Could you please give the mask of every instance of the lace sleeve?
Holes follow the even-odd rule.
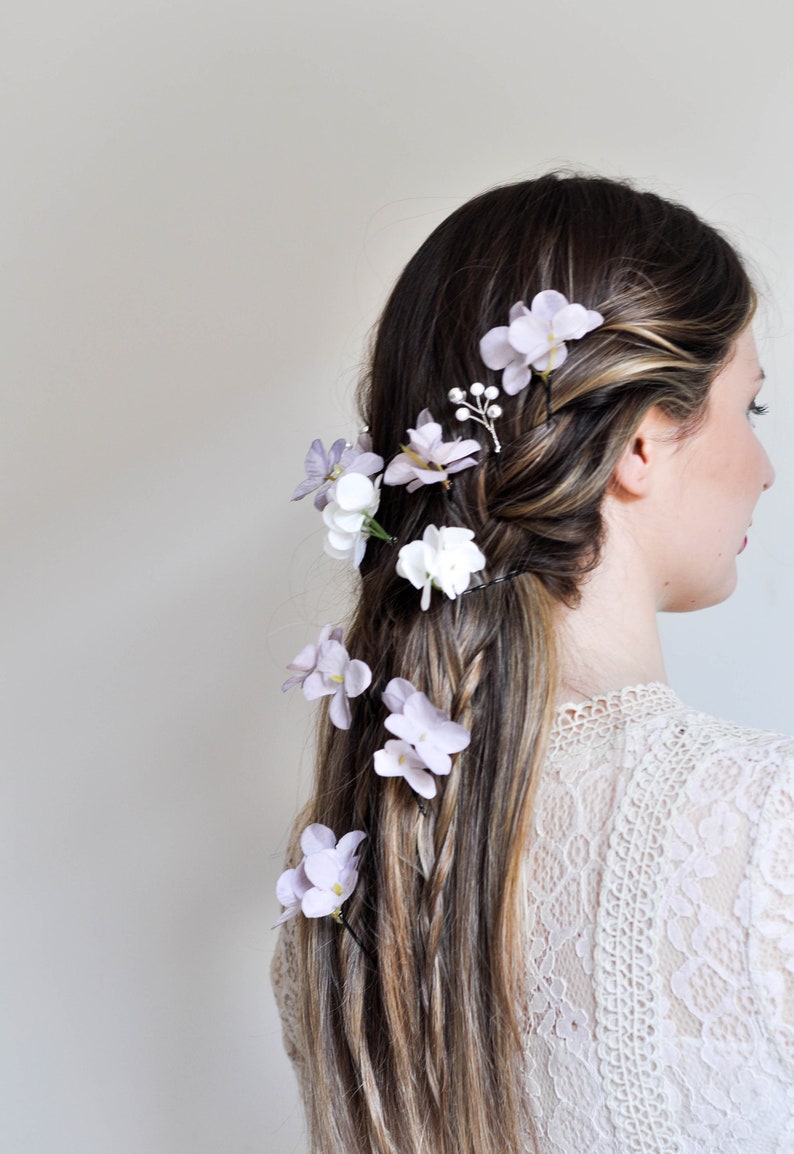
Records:
[[[296,926],[294,921],[288,921],[281,928],[271,967],[271,982],[281,1018],[284,1048],[295,1070],[302,1094],[305,1099],[305,1063],[303,1048],[298,995]]]
[[[768,792],[759,825],[749,884],[749,936],[751,973],[764,1022],[780,1058],[794,1073],[794,751],[788,750]]]

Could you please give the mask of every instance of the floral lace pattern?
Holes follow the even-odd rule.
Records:
[[[794,1153],[794,739],[742,729],[685,708],[668,687],[657,684],[628,689],[558,710],[537,795],[533,833],[525,860],[528,932],[523,1073],[532,1132],[526,1145],[544,1154],[663,1154]],[[290,971],[282,958],[290,943],[283,937],[274,962],[274,985],[282,1008],[288,1052],[298,1063],[300,1047]]]

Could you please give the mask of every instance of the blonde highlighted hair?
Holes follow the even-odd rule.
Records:
[[[498,456],[485,432],[469,423],[464,435],[482,437],[481,465],[455,475],[453,487],[385,488],[377,519],[398,537],[394,545],[371,540],[361,569],[361,596],[345,638],[349,651],[373,668],[372,688],[355,702],[349,731],[321,723],[314,790],[295,830],[314,820],[337,830],[364,829],[359,884],[345,911],[375,961],[330,919],[296,921],[287,931],[297,935],[301,1028],[311,1149],[320,1154],[502,1154],[531,1146],[532,1119],[526,1116],[521,1077],[525,881],[522,869],[531,832],[533,794],[545,754],[557,687],[555,616],[560,603],[575,607],[581,582],[599,560],[603,532],[601,505],[618,457],[648,409],[655,405],[679,422],[684,436],[706,411],[710,385],[755,308],[753,290],[739,257],[722,236],[684,207],[610,180],[552,175],[490,191],[458,209],[433,232],[400,276],[379,323],[359,405],[377,453],[390,460],[424,407],[456,435],[448,391],[474,382],[501,383],[479,358],[478,338],[506,320],[511,304],[550,287],[604,315],[604,325],[569,347],[568,360],[551,376],[553,418],[547,422],[545,391],[535,384],[503,403]],[[375,776],[372,756],[387,738],[380,692],[392,677],[405,677],[473,735],[423,814],[405,781]],[[485,581],[517,571],[522,575],[451,601],[437,593],[428,612],[420,611],[418,593],[395,573],[396,551],[430,524],[468,526],[488,561]]]

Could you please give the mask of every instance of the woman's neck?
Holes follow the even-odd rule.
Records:
[[[636,557],[630,558],[620,548],[610,548],[607,543],[597,569],[586,578],[581,588],[581,602],[576,609],[561,608],[558,631],[560,681],[557,704],[585,699],[633,685],[667,681],[657,622],[655,593],[652,582]]]

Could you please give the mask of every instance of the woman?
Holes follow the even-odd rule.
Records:
[[[307,459],[309,488],[317,484],[332,553],[362,555],[360,601],[345,641],[328,630],[292,666],[307,697],[332,696],[320,737],[315,790],[295,833],[295,851],[278,890],[289,919],[273,966],[289,1050],[299,1068],[313,1151],[473,1154],[526,1150],[565,1152],[794,1150],[793,741],[721,723],[686,708],[666,685],[655,613],[712,605],[730,595],[755,504],[774,476],[752,428],[761,376],[750,327],[756,299],[740,260],[722,236],[681,207],[609,180],[549,176],[486,193],[455,212],[426,241],[399,279],[380,321],[360,404],[373,444]],[[388,462],[380,491],[367,481],[383,464]]]

